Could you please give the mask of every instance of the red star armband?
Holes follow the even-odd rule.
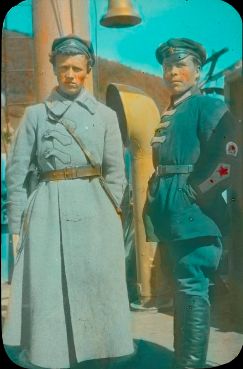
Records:
[[[201,125],[201,135],[199,135],[201,146],[201,150],[200,155],[197,161],[194,165],[194,169],[188,178],[187,184],[190,185],[197,194],[196,199],[198,202],[211,201],[216,197],[232,186],[237,176],[240,167],[241,153],[239,127],[236,121],[230,112],[226,112],[222,117],[218,123],[210,124],[210,120]]]
[[[220,182],[224,180],[230,176],[230,164],[220,163],[213,172],[205,181],[198,185],[199,190],[200,188],[201,193],[205,193],[208,191]]]

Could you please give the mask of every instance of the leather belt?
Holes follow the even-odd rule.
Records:
[[[171,174],[187,174],[193,171],[194,166],[192,165],[158,165],[155,172],[157,174],[155,175],[161,176]]]
[[[101,176],[101,167],[102,166],[98,165],[94,167],[90,166],[76,167],[65,168],[60,170],[55,170],[44,172],[40,174],[40,181],[50,181],[67,180],[80,178],[97,176]]]

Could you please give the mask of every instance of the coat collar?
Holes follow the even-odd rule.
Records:
[[[44,102],[47,106],[51,113],[56,116],[62,116],[65,112],[71,105],[74,102],[76,102],[82,106],[86,109],[92,114],[95,114],[96,109],[98,103],[96,99],[84,89],[82,89],[79,95],[73,101],[63,96],[58,92],[56,88],[54,88],[49,96]]]
[[[98,103],[96,99],[90,94],[85,90],[83,89],[76,99],[75,101],[76,101],[81,105],[88,109],[91,114],[95,114],[97,107]]]

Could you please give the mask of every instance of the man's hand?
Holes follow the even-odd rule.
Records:
[[[13,252],[14,260],[16,260],[18,250],[19,244],[19,234],[13,234],[12,237],[13,248]]]

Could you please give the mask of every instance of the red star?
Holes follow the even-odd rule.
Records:
[[[221,175],[219,176],[224,176],[228,174],[228,168],[222,166],[221,165],[218,171],[218,173]]]

